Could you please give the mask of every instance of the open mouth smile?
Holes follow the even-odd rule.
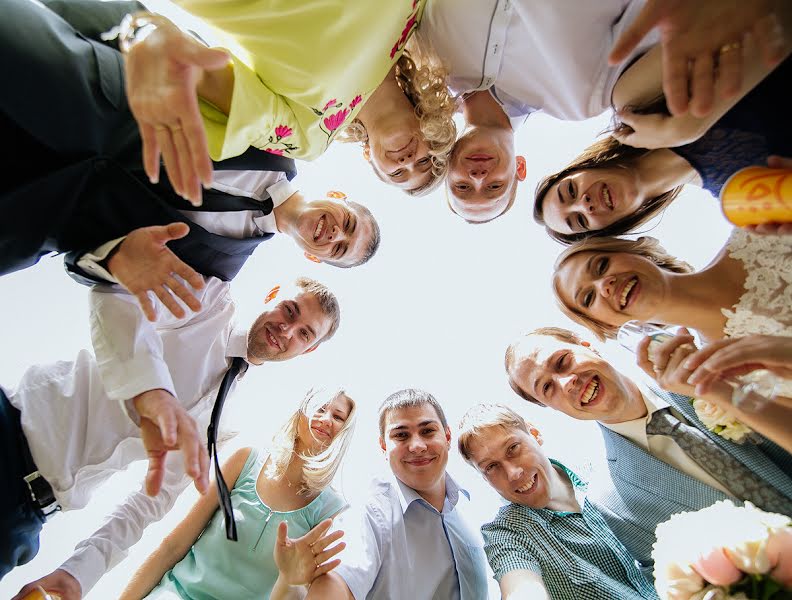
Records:
[[[608,209],[612,211],[614,207],[614,204],[611,198],[611,194],[608,186],[603,184],[601,192],[601,199],[603,203]]]
[[[283,348],[279,340],[272,332],[268,326],[265,331],[265,336],[269,345],[274,348],[277,348],[278,350],[283,351]]]
[[[318,241],[326,225],[326,216],[322,215],[318,221],[314,232],[313,237],[314,242]]]
[[[623,310],[630,304],[633,302],[640,289],[639,281],[637,276],[633,276],[623,285],[619,298],[619,308]]]
[[[520,487],[514,490],[517,494],[525,494],[530,493],[533,489],[536,482],[537,475],[535,472],[530,478],[527,483]]]
[[[580,402],[581,406],[591,406],[599,400],[602,387],[601,381],[597,375],[594,375],[589,381],[582,391],[580,398]]]

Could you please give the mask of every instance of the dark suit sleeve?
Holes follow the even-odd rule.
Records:
[[[40,0],[44,5],[57,14],[67,22],[76,30],[89,39],[103,42],[101,35],[120,24],[125,15],[146,10],[145,6],[139,2],[118,0],[105,2],[96,0]],[[117,48],[116,41],[111,41],[110,45]]]
[[[64,267],[68,275],[76,282],[86,286],[101,285],[112,285],[112,283],[87,272],[78,266],[79,261],[85,253],[84,251],[72,251],[64,254]]]

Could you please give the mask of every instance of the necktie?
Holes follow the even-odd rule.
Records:
[[[235,356],[221,383],[218,392],[213,408],[207,433],[209,458],[213,463],[220,506],[223,512],[227,539],[237,541],[237,535],[230,494],[222,474],[217,456],[217,435],[222,409],[227,395],[232,383],[246,364],[243,358]]]
[[[655,412],[646,427],[646,434],[670,436],[688,456],[738,498],[752,503],[763,510],[789,515],[792,511],[792,502],[763,480],[730,454],[721,448],[702,431],[679,420],[671,412],[671,408],[665,408]]]

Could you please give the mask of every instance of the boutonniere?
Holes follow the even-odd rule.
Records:
[[[744,443],[749,435],[753,433],[753,430],[729,414],[718,406],[705,400],[694,398],[691,402],[698,418],[708,430],[728,440],[738,443]]]

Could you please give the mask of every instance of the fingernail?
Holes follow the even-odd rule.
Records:
[[[149,178],[151,183],[154,184],[158,184],[159,179],[157,176],[153,176]]]
[[[694,363],[693,363],[692,359],[688,359],[684,361],[683,366],[686,369],[690,369],[692,368]]]

